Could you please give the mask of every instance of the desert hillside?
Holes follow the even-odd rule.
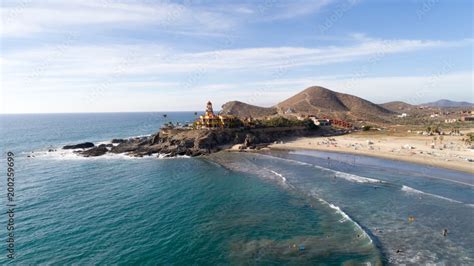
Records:
[[[291,116],[312,115],[323,118],[325,117],[347,121],[360,123],[371,122],[375,124],[390,124],[394,123],[399,124],[423,124],[432,123],[435,121],[445,121],[445,119],[460,119],[461,116],[465,116],[466,107],[432,107],[424,105],[413,105],[400,101],[395,101],[382,104],[376,104],[362,98],[353,95],[337,92],[318,86],[314,86],[306,89],[272,107],[260,107],[237,101],[232,101],[227,103],[222,106],[222,113],[236,115],[242,117],[248,117],[261,118],[276,115]],[[448,105],[454,103],[442,100],[438,102]],[[398,114],[407,113],[406,117],[397,117]]]
[[[418,107],[401,101],[391,101],[393,102],[389,102],[381,104],[379,105],[389,110],[396,112],[409,111],[414,110]]]
[[[328,116],[342,119],[359,120],[373,120],[375,121],[382,120],[386,117],[394,114],[394,112],[383,107],[361,98],[353,95],[335,92],[331,90],[322,87],[314,86],[315,87],[310,87],[290,98],[278,104],[277,107],[280,113],[289,113],[293,112],[301,114],[310,114],[322,116]]]
[[[424,106],[436,107],[445,108],[460,108],[465,107],[470,108],[474,107],[474,103],[467,102],[463,101],[461,102],[457,101],[453,101],[445,99],[443,99],[433,102],[422,104]]]
[[[256,106],[248,104],[238,101],[232,101],[224,104],[222,107],[221,114],[234,115],[241,117],[260,117],[269,116],[277,114],[277,109],[273,107],[268,108]]]

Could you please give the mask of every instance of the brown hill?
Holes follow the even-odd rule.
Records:
[[[347,120],[370,120],[375,121],[386,120],[387,117],[394,114],[394,112],[376,104],[353,95],[335,92],[322,87],[314,86],[315,87],[310,87],[290,98],[278,104],[277,107],[279,113],[295,113],[321,116],[325,116]]]
[[[241,117],[260,117],[269,116],[277,114],[277,109],[274,107],[268,107],[270,108],[256,106],[248,104],[238,101],[232,101],[224,104],[222,107],[221,114],[234,115]]]
[[[396,112],[406,111],[410,111],[416,109],[416,106],[400,101],[391,101],[393,102],[389,102],[379,105],[389,110]]]
[[[232,101],[223,105],[221,113],[234,115],[242,117],[262,117],[276,115],[315,115],[321,117],[329,117],[335,119],[339,119],[351,121],[361,120],[379,122],[391,120],[395,112],[361,98],[353,95],[335,92],[322,87],[315,86],[308,88],[273,107],[266,108],[252,105],[237,101]]]

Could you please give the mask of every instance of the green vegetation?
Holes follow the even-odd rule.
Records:
[[[234,118],[227,122],[227,127],[234,128],[238,128],[244,126],[244,123],[242,122],[243,121],[237,118]]]
[[[362,130],[365,131],[369,131],[372,127],[373,126],[366,125],[364,126],[362,126]]]
[[[440,129],[439,125],[434,125],[432,124],[426,128],[426,131],[429,132],[434,133],[438,133],[438,134],[440,133]]]
[[[468,139],[471,143],[474,142],[474,132],[471,132],[466,135]]]
[[[305,127],[309,129],[317,129],[318,127],[319,126],[315,125],[313,121],[309,119],[306,119],[302,121],[294,119],[288,119],[284,117],[279,116],[266,120],[259,120],[258,122],[258,126],[265,127],[291,127],[300,126]]]
[[[303,126],[302,121],[292,119],[292,120],[279,116],[278,117],[274,117],[268,120],[261,120],[259,124],[262,126],[267,127],[286,127],[299,126]]]
[[[305,127],[309,129],[315,130],[319,128],[319,126],[318,126],[315,124],[314,124],[313,120],[310,119],[306,119],[302,121]]]

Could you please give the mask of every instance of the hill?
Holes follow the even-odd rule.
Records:
[[[331,90],[322,87],[314,86],[315,87],[310,87],[290,98],[278,104],[277,107],[280,113],[288,113],[311,114],[319,116],[328,116],[334,118],[353,120],[366,120],[377,121],[384,120],[389,116],[394,114],[394,112],[383,107],[361,98],[353,95],[335,92]]]
[[[393,102],[389,102],[379,105],[389,110],[396,112],[406,111],[410,111],[415,109],[418,107],[401,101],[391,101]]]
[[[423,106],[438,107],[473,107],[474,105],[474,103],[465,102],[463,101],[461,102],[448,100],[446,99],[443,99],[433,102],[422,104]]]
[[[224,104],[220,113],[230,115],[235,115],[241,117],[260,117],[269,116],[277,114],[277,109],[274,107],[268,107],[270,108],[256,106],[248,104],[238,101],[232,101]]]

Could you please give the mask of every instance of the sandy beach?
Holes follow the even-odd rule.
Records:
[[[435,141],[433,136],[424,136],[413,133],[390,135],[386,133],[374,132],[358,132],[346,135],[331,137],[308,137],[300,138],[289,142],[269,145],[270,149],[284,149],[288,150],[301,149],[306,149],[356,154],[410,162],[461,171],[474,174],[474,149],[470,149],[463,141],[463,136],[443,136],[442,141],[438,135]]]

